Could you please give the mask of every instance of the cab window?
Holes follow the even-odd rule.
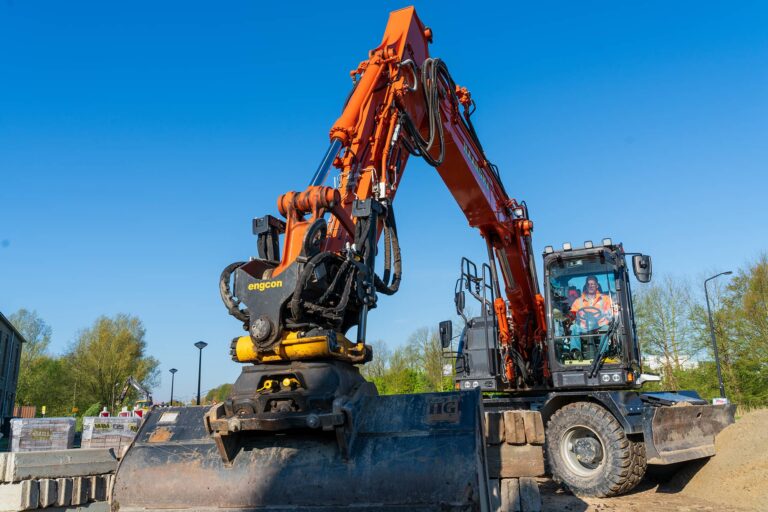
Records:
[[[606,353],[605,363],[618,362],[618,344],[613,342],[612,338],[619,318],[619,306],[616,291],[616,276],[612,266],[598,260],[579,259],[551,264],[548,282],[550,301],[549,303],[556,358],[561,365],[591,365],[600,351],[601,345]]]

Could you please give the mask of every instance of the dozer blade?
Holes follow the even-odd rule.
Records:
[[[367,512],[391,510],[426,511],[487,511],[489,497],[481,423],[480,393],[458,392],[392,396],[363,397],[350,423],[355,426],[347,439],[349,458],[344,460],[335,432],[301,431],[239,433],[242,448],[230,464],[224,463],[213,440],[204,427],[205,407],[166,408],[150,413],[118,468],[111,498],[114,511],[153,510],[304,511],[363,510]]]
[[[663,465],[708,457],[715,455],[715,437],[723,429],[734,422],[735,405],[693,405],[683,402],[676,405],[647,408],[644,414],[646,449],[649,464],[659,464]]]

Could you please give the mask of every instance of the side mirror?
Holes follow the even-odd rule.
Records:
[[[452,322],[449,320],[439,322],[439,333],[440,337],[441,345],[443,349],[450,347],[452,338]]]
[[[457,291],[455,294],[454,301],[456,306],[456,310],[458,314],[462,315],[464,310],[465,304],[465,291]]]
[[[647,283],[651,280],[652,274],[652,266],[651,257],[648,255],[634,255],[632,259],[634,275],[639,282],[643,283]]]

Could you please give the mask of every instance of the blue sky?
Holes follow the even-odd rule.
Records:
[[[275,200],[283,192],[305,187],[328,143],[327,134],[351,85],[348,73],[379,43],[390,10],[407,5],[393,2],[319,3],[196,2],[1,2],[0,6],[0,310],[7,315],[21,307],[35,309],[54,328],[53,350],[60,352],[100,314],[137,314],[146,324],[149,352],[160,360],[163,380],[155,398],[168,399],[170,366],[178,368],[175,394],[191,398],[196,384],[196,340],[205,340],[203,389],[234,380],[241,369],[228,358],[229,341],[242,332],[220,303],[216,282],[223,266],[256,254],[250,218],[276,212]],[[473,119],[489,158],[498,165],[509,194],[528,203],[535,226],[535,248],[610,236],[632,250],[653,254],[655,273],[697,277],[709,271],[737,267],[766,250],[768,133],[768,8],[761,2],[489,2],[442,2],[417,3],[419,17],[434,30],[432,54],[446,61],[457,83],[469,87],[479,107]],[[468,225],[434,170],[412,158],[396,202],[404,263],[404,282],[397,297],[383,297],[370,318],[369,337],[399,346],[416,329],[453,316],[452,291],[461,255],[482,259],[484,244]]]

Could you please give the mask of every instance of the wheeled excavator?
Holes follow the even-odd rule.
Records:
[[[152,408],[153,404],[152,394],[138,381],[132,376],[128,376],[121,393],[118,398],[117,403],[122,404],[131,388],[135,389],[138,394],[141,397],[134,402],[133,412],[142,417]]]
[[[117,470],[111,498],[114,510],[410,510],[491,510],[482,421],[484,401],[533,392],[555,391],[566,370],[553,362],[547,302],[538,290],[527,205],[508,196],[497,169],[486,156],[470,119],[476,105],[469,91],[455,83],[444,62],[429,55],[432,32],[409,7],[391,13],[381,44],[351,73],[353,85],[342,112],[330,129],[330,145],[306,190],[287,192],[276,200],[280,218],[268,214],[253,220],[258,256],[226,266],[220,278],[220,292],[228,313],[241,322],[246,334],[231,341],[232,360],[245,365],[227,400],[214,406],[155,409],[148,416]],[[483,298],[481,319],[467,319],[464,365],[454,392],[379,397],[375,386],[362,377],[358,367],[375,357],[366,341],[368,315],[382,295],[396,294],[402,277],[402,262],[393,203],[409,157],[420,156],[439,173],[472,226],[478,229],[488,248],[487,276],[469,273],[455,299],[462,303],[464,287]],[[614,367],[611,340],[592,357],[593,366],[575,365],[590,385]],[[484,321],[485,355],[475,358],[477,330]],[[488,360],[487,382],[478,378],[478,360]],[[383,234],[383,270],[377,274],[375,261]],[[585,354],[589,332],[580,336]],[[486,297],[475,292],[480,288],[494,291]],[[505,283],[503,297],[497,271]]]

